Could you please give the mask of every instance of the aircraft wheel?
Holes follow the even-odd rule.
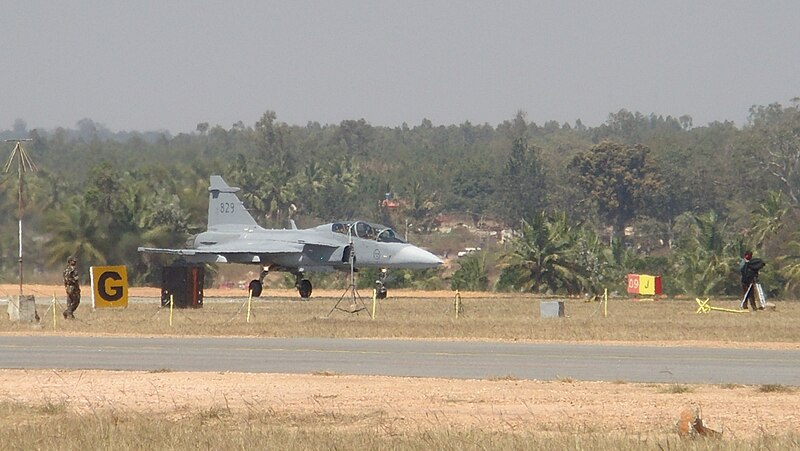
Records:
[[[298,288],[299,293],[301,298],[306,299],[310,297],[312,292],[312,286],[311,282],[307,279],[303,279],[299,281]]]
[[[261,295],[263,287],[261,282],[258,280],[253,279],[255,280],[250,281],[249,286],[248,284],[248,289],[252,294],[253,297],[258,297]]]

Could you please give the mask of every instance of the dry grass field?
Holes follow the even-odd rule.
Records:
[[[324,372],[297,375],[173,372],[167,368],[154,372],[0,370],[0,441],[5,449],[379,449],[791,449],[800,448],[800,390],[796,387],[774,386],[651,384],[580,382],[565,378],[553,381],[499,380],[458,380],[346,376]],[[87,292],[73,322],[52,316],[51,301],[55,292],[58,313],[65,303],[60,287],[30,287],[24,292],[35,295],[42,320],[38,324],[0,322],[0,334],[125,334],[170,335],[366,337],[531,341],[608,342],[737,347],[800,348],[800,302],[777,302],[774,312],[698,314],[695,299],[646,301],[611,299],[606,317],[602,304],[575,299],[565,300],[565,318],[540,318],[538,296],[462,293],[463,308],[456,318],[452,292],[425,293],[391,290],[389,299],[376,303],[374,320],[364,311],[353,314],[331,309],[343,292],[317,290],[310,301],[299,301],[294,290],[270,290],[269,297],[253,301],[247,322],[247,297],[239,291],[207,290],[203,309],[174,309],[171,327],[168,308],[161,308],[156,289],[132,289],[128,309],[94,310]],[[708,425],[724,433],[720,439],[683,439],[678,436],[675,423],[686,408],[700,409]],[[713,307],[735,308],[736,300],[711,300]],[[16,292],[16,287],[0,286],[0,298]],[[361,293],[366,308],[373,309],[369,293]],[[347,296],[339,307],[350,308]]]
[[[593,341],[680,345],[783,348],[800,346],[800,302],[776,302],[776,310],[747,313],[714,312],[698,315],[696,299],[633,300],[626,298],[611,298],[606,315],[602,303],[573,299],[565,300],[565,318],[551,319],[539,317],[539,297],[530,295],[462,293],[461,311],[456,318],[453,292],[420,292],[391,290],[389,298],[375,303],[375,320],[369,318],[373,305],[370,292],[360,295],[367,310],[354,314],[331,310],[344,292],[317,290],[309,301],[301,301],[294,290],[270,290],[268,297],[255,298],[250,305],[250,322],[247,322],[247,295],[240,290],[207,290],[203,309],[173,309],[173,325],[169,326],[169,309],[161,308],[158,302],[159,291],[153,288],[131,289],[131,301],[127,309],[92,309],[90,295],[85,293],[75,321],[65,321],[57,314],[54,322],[50,302],[56,292],[56,314],[66,305],[59,287],[33,286],[24,293],[35,295],[42,320],[39,324],[0,322],[0,332],[36,333],[153,334],[289,337],[408,338],[477,339],[524,341]],[[737,301],[732,299],[711,299],[709,305],[736,310]],[[1,285],[0,298],[17,288]],[[338,306],[350,310],[350,298],[345,296]]]

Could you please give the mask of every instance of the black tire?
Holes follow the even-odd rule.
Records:
[[[386,299],[388,290],[382,280],[378,280],[376,281],[375,292],[375,298],[378,299]]]
[[[262,283],[258,280],[253,279],[255,280],[250,281],[248,288],[249,291],[252,295],[252,297],[260,297],[263,287]]]
[[[307,279],[301,279],[298,284],[298,290],[300,297],[304,299],[308,299],[311,295],[313,288],[311,282]]]

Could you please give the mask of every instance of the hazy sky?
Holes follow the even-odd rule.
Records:
[[[266,110],[275,110],[280,121],[304,126],[308,121],[337,124],[346,119],[365,119],[373,125],[418,125],[425,117],[435,124],[486,123],[495,125],[524,110],[530,120],[541,124],[549,120],[598,126],[619,109],[676,116],[691,115],[695,126],[729,119],[742,126],[751,105],[787,104],[800,93],[800,2],[794,1],[423,1],[340,0],[318,1],[80,1],[0,1],[0,62],[0,129],[10,129],[17,118],[25,119],[29,128],[74,127],[77,121],[87,117],[115,131],[168,129],[171,133],[192,132],[200,121],[228,128],[238,120],[252,126]]]

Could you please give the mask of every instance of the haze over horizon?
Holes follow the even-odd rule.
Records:
[[[799,95],[800,61],[797,57],[800,38],[800,3],[786,1],[746,2],[708,1],[644,2],[616,0],[596,3],[528,1],[479,2],[475,1],[296,1],[146,1],[131,3],[82,0],[60,4],[34,0],[3,8],[0,23],[6,39],[1,52],[5,66],[0,76],[0,130],[11,129],[16,119],[24,119],[28,129],[70,127],[86,117],[114,131],[166,130],[172,133],[193,132],[202,121],[228,128],[236,122],[252,125],[268,110],[276,111],[279,121],[300,126],[312,121],[328,125],[361,118],[376,126],[418,125],[425,118],[436,124],[498,124],[525,110],[529,120],[540,124],[551,120],[596,126],[621,109],[648,114],[692,117],[695,127],[726,120],[744,125],[751,105],[786,104]]]

